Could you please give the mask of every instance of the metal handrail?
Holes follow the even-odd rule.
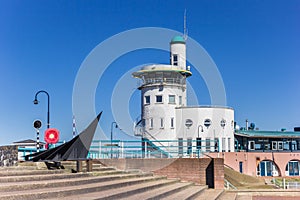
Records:
[[[143,145],[143,140],[123,140],[125,141],[117,140],[93,140],[89,152],[88,158],[110,158],[111,153],[118,158],[128,158],[126,157],[135,158],[143,158],[158,157],[162,158],[166,157],[171,158],[185,157],[187,158],[200,157],[207,156],[206,152],[211,152],[215,151],[214,140],[210,140],[208,144],[206,140],[201,140],[203,145],[200,146],[196,144],[197,140],[192,140],[192,145],[187,145],[188,140],[180,140],[181,144],[180,145],[178,140],[156,140],[152,139],[150,140],[145,140]],[[35,149],[32,147],[30,148],[19,148],[19,153],[23,152],[24,155],[30,154]],[[49,147],[52,148],[58,145],[63,143],[61,142]],[[147,147],[146,148],[145,143],[147,143]]]
[[[237,188],[226,179],[224,177],[224,185],[225,189],[232,189],[237,190]]]

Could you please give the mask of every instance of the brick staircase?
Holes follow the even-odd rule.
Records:
[[[139,199],[168,199],[172,200],[177,199],[217,199],[223,195],[223,190],[211,190],[204,186],[195,185],[189,182],[182,182],[177,179],[168,179],[162,176],[155,176],[151,173],[144,173],[138,170],[124,171],[120,171],[110,167],[106,167],[99,164],[93,164],[93,172],[70,173],[71,169],[74,169],[75,163],[69,162],[63,163],[65,170],[47,170],[42,166],[37,167],[33,165],[31,166],[24,166],[5,168],[0,168],[0,200],[19,199],[63,199],[67,200],[80,199]]]

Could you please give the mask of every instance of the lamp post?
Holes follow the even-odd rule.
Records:
[[[198,134],[198,136],[196,140],[196,146],[198,155],[198,159],[200,156],[201,142],[201,140],[199,134],[199,129],[201,126],[201,132],[203,132],[203,126],[202,125],[198,125],[198,130],[197,128]]]
[[[201,127],[201,132],[203,132],[203,126],[202,125],[198,125],[198,139],[199,137],[199,127]]]
[[[37,99],[38,94],[40,93],[44,93],[46,94],[48,98],[47,113],[47,128],[50,128],[50,109],[49,111],[50,105],[50,97],[48,93],[49,92],[43,91],[45,90],[41,90],[39,91],[35,94],[35,98],[33,102],[36,106],[37,105],[39,101]]]
[[[111,159],[113,156],[112,149],[113,143],[112,145],[113,137],[113,126],[115,123],[115,128],[118,128],[118,126],[116,122],[112,122],[111,125],[111,139],[110,137],[111,143]]]

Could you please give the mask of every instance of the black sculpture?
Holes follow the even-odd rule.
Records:
[[[102,112],[98,114],[98,115],[85,130],[68,142],[65,143],[57,147],[40,152],[24,156],[26,161],[40,162],[44,162],[48,165],[49,162],[54,162],[54,167],[59,167],[60,165],[59,161],[74,161],[87,160],[87,157],[91,144],[98,122],[100,119]]]

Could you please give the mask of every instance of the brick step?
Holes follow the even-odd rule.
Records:
[[[10,167],[0,167],[0,172],[5,171],[11,171],[26,170],[36,170],[37,168],[37,166],[12,166]]]
[[[62,170],[10,170],[6,171],[2,170],[0,172],[0,177],[15,176],[34,175],[51,174],[60,174],[65,172]]]
[[[68,173],[62,173],[60,174],[55,174],[55,176],[52,175],[54,174],[45,174],[35,175],[17,176],[10,176],[0,177],[0,183],[14,182],[18,182],[35,181],[39,181],[55,179],[68,179],[82,177],[86,177],[90,176],[89,174],[85,173],[76,173],[72,174]],[[26,184],[25,182],[24,184]]]
[[[16,164],[19,166],[23,166],[21,167],[28,166],[32,166],[36,167],[37,165],[41,165],[45,166],[44,162],[38,162],[24,161],[20,161]]]
[[[222,194],[225,191],[220,189],[219,190],[215,189],[206,189],[208,190],[204,190],[204,192],[200,194],[201,195],[194,199],[199,200],[207,200],[207,199],[211,200],[215,200],[219,198]]]
[[[115,168],[113,167],[108,167],[101,165],[97,165],[99,164],[95,165],[93,163],[92,170],[93,171],[100,171],[111,170],[115,170]],[[66,170],[70,170],[72,169],[76,170],[77,166],[76,168],[76,165],[66,165],[62,164],[63,166]],[[86,171],[86,167],[84,164],[82,167],[82,171],[84,172]]]
[[[164,200],[170,200],[179,199],[183,200],[188,199],[194,199],[204,192],[207,188],[207,186],[193,185],[183,190],[178,192],[170,195],[170,196],[164,198]]]
[[[68,162],[64,161],[65,162],[61,162],[61,166],[62,165],[65,167],[76,167],[77,163],[76,165],[76,162],[70,162],[72,161]],[[93,167],[103,167],[105,166],[99,163],[92,163]],[[85,167],[86,166],[86,162],[82,161],[82,166]]]
[[[236,196],[236,200],[252,200],[253,198],[251,194],[239,194]]]
[[[103,167],[102,169],[87,173],[72,173],[72,174],[65,172],[69,170],[23,170],[23,172],[17,171],[16,173],[15,171],[7,173],[6,171],[1,174],[4,176],[0,176],[0,183],[9,182],[34,181],[38,181],[55,179],[59,179],[77,177],[86,177],[91,175],[102,176],[117,174],[141,173],[141,171],[137,170],[124,171],[116,170],[115,168],[109,167]]]
[[[237,198],[237,194],[234,192],[224,191],[226,192],[222,192],[224,193],[217,199],[220,200],[236,200]]]
[[[58,187],[53,187],[50,189],[46,187],[39,189],[35,189],[18,191],[0,192],[0,200],[15,199],[20,199],[24,200],[29,199],[36,199],[55,198],[59,198],[71,195],[79,195],[94,192],[107,190],[113,188],[114,190],[117,188],[121,188],[125,186],[134,185],[139,185],[147,182],[158,181],[158,180],[163,181],[164,177],[148,176],[150,177],[142,177],[126,179],[121,179],[99,182],[84,184],[68,186]],[[170,180],[165,180],[168,181]]]
[[[145,189],[136,194],[129,197],[123,196],[118,199],[149,199],[147,200],[164,199],[168,196],[175,193],[179,192],[193,185],[193,183],[185,182],[179,182],[179,180],[175,179],[173,179],[174,183],[173,181],[172,184],[163,185],[159,187],[154,188],[150,190],[150,189],[145,190]],[[110,198],[108,199],[112,199],[114,198]],[[175,198],[178,199],[180,198]]]
[[[103,166],[94,168],[94,167],[93,165],[92,171],[106,171],[117,170],[113,167],[105,167]],[[87,168],[83,167],[83,171],[86,171],[86,169]]]
[[[115,188],[111,187],[106,190],[102,190],[95,192],[88,193],[79,195],[74,195],[61,198],[59,199],[66,200],[73,200],[78,199],[82,200],[101,199],[109,200],[110,199],[115,200],[113,199],[118,199],[118,200],[123,198],[126,199],[138,199],[131,195],[139,194],[144,192],[156,190],[154,189],[164,187],[166,186],[173,185],[178,183],[178,180],[174,179],[159,179],[157,180],[145,182],[142,182],[138,184],[130,185],[123,185],[125,186],[119,188]],[[143,199],[145,198],[141,198],[139,199]]]
[[[63,187],[79,185],[89,184],[115,180],[120,179],[125,179],[143,177],[148,177],[153,175],[148,173],[149,174],[131,174],[121,175],[99,176],[77,177],[72,178],[67,181],[64,179],[57,179],[37,181],[18,182],[0,183],[0,192],[16,191],[29,190],[47,188]]]

